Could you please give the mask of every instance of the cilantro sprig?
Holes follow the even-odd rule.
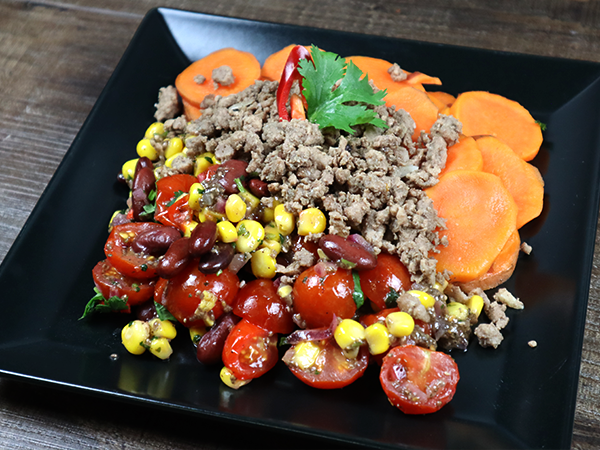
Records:
[[[96,312],[101,313],[120,311],[128,309],[127,300],[117,296],[113,296],[107,299],[102,294],[95,286],[94,288],[96,295],[91,298],[86,305],[83,315],[81,316],[79,320],[83,319]]]

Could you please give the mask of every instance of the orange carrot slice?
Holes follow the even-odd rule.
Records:
[[[261,80],[279,81],[282,75],[283,69],[291,51],[297,44],[291,44],[276,52],[267,57],[261,70]],[[303,46],[310,52],[311,48],[310,46]]]
[[[394,90],[389,92],[384,99],[387,106],[394,106],[396,110],[402,109],[410,114],[415,123],[416,127],[412,137],[414,141],[419,137],[421,130],[429,132],[432,125],[437,120],[439,111],[437,107],[429,98],[425,92],[409,86]]]
[[[439,253],[433,255],[437,260],[437,271],[451,271],[450,282],[467,282],[479,278],[488,271],[516,228],[517,207],[511,195],[497,176],[481,171],[456,170],[448,173],[440,179],[438,183],[425,191],[431,199],[440,217],[445,218],[447,229],[440,232],[440,236],[447,236],[448,245],[439,247]]]
[[[475,141],[472,137],[461,135],[458,142],[451,146],[447,150],[447,158],[445,167],[442,170],[439,177],[454,170],[482,170],[483,166],[483,159],[480,151]]]
[[[522,160],[509,146],[492,136],[476,137],[476,142],[483,159],[483,171],[497,175],[511,194],[518,207],[517,222],[517,229],[533,219],[539,216],[543,208],[544,182],[538,168]]]
[[[450,113],[463,124],[462,132],[468,136],[491,135],[496,137],[508,145],[518,155],[526,161],[533,159],[538,152],[543,140],[540,126],[526,109],[518,103],[496,94],[482,91],[471,91],[460,94],[450,109]]]
[[[260,62],[250,53],[231,48],[225,48],[216,51],[193,63],[177,76],[175,86],[180,96],[191,105],[199,108],[200,104],[206,95],[211,94],[225,96],[242,91],[254,83],[260,76]],[[232,83],[228,85],[217,84],[213,79],[213,70],[227,65],[232,71],[234,79]]]
[[[427,93],[431,100],[435,103],[439,105],[439,109],[441,110],[452,105],[456,99],[455,97],[450,94],[440,91],[428,91]]]
[[[195,120],[200,117],[201,113],[201,111],[199,107],[189,102],[184,98],[182,96],[182,102],[184,109],[184,113],[188,121],[192,121]]]

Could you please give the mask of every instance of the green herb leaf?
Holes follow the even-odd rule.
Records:
[[[548,126],[544,123],[538,120],[534,121],[540,126],[540,128],[542,131],[546,131],[547,127]]]
[[[152,189],[148,195],[148,200],[153,201],[156,199],[157,191],[154,189]]]
[[[79,320],[83,319],[96,312],[101,313],[120,311],[128,309],[127,298],[122,298],[115,296],[106,299],[97,288],[94,288],[96,295],[90,299],[86,305],[83,313]]]
[[[393,307],[397,306],[396,302],[400,294],[394,288],[390,287],[389,291],[384,300],[386,307],[390,308]]]
[[[158,317],[161,321],[164,320],[168,320],[172,321],[177,322],[177,319],[168,311],[166,307],[159,303],[155,302],[154,303],[155,307]]]
[[[358,272],[353,270],[352,272],[354,283],[353,299],[358,309],[359,308],[364,304],[365,297],[361,287],[360,281],[360,278]]]
[[[368,74],[361,79],[363,73],[352,61],[347,64],[345,60],[335,53],[323,52],[313,45],[311,49],[312,62],[306,59],[299,61],[299,72],[304,78],[302,82],[303,93],[308,105],[307,116],[309,120],[318,124],[320,128],[332,127],[353,134],[352,126],[360,124],[372,124],[378,127],[387,128],[386,124],[372,109],[368,109],[366,105],[384,105],[383,97],[387,94],[385,90],[374,93],[368,82]],[[339,85],[334,89],[339,80]]]
[[[175,192],[173,198],[165,205],[167,208],[171,206],[177,201],[180,196],[186,193],[186,192],[179,190]]]
[[[344,269],[353,269],[358,265],[355,263],[350,261],[343,258],[341,259],[340,259],[338,264]]]
[[[155,204],[151,203],[152,204],[147,204],[143,206],[143,209],[145,213],[151,215],[155,213],[156,208]]]
[[[242,183],[244,179],[244,176],[241,177],[233,179],[239,191],[239,192],[243,193],[248,191],[244,188]]]
[[[279,339],[278,343],[278,347],[285,346],[285,345],[289,345],[287,341],[287,337],[289,336],[281,336]]]

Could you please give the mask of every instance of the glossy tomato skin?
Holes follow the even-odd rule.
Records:
[[[340,347],[335,343],[334,339],[330,338],[322,341],[311,341],[320,349],[314,365],[308,368],[301,368],[293,362],[295,353],[297,348],[300,344],[293,345],[284,355],[283,360],[291,371],[299,380],[312,387],[320,389],[337,389],[347,386],[362,377],[369,363],[369,354],[367,346],[362,346],[356,358],[349,359],[344,354]]]
[[[189,225],[194,221],[193,212],[189,205],[189,195],[185,194],[180,197],[163,211],[155,214],[155,219],[165,225],[173,227],[185,232]]]
[[[359,271],[359,273],[362,290],[365,295],[372,303],[376,309],[384,309],[394,305],[386,305],[386,299],[390,293],[391,288],[398,294],[410,289],[411,285],[410,275],[406,267],[402,264],[397,256],[381,253],[377,258],[377,266],[372,269]]]
[[[248,380],[256,378],[262,375],[272,369],[278,361],[277,334],[268,331],[251,323],[247,320],[243,319],[232,329],[227,338],[223,350],[222,357],[224,365],[231,370],[235,377],[241,380]]]
[[[158,263],[155,257],[141,253],[137,253],[132,250],[131,246],[135,238],[138,234],[157,229],[163,229],[162,225],[149,222],[132,222],[114,226],[105,244],[104,251],[108,261],[122,274],[138,280],[157,278],[156,268]]]
[[[380,374],[380,382],[391,403],[406,414],[426,414],[436,412],[449,402],[453,397],[460,377],[457,365],[451,357],[445,353],[429,350],[413,345],[394,347],[384,358]]]
[[[172,202],[177,192],[189,193],[190,186],[198,181],[194,176],[187,174],[178,174],[165,177],[157,181],[156,185],[157,191],[155,216],[164,212],[168,207],[167,205]]]
[[[294,329],[294,325],[291,308],[287,306],[278,294],[275,286],[272,280],[268,279],[256,279],[248,283],[241,288],[237,295],[233,311],[237,316],[245,318],[252,323],[272,332],[284,334],[290,334]]]
[[[226,269],[219,274],[203,274],[198,268],[198,260],[192,260],[181,273],[168,281],[162,298],[165,306],[178,321],[187,327],[207,325],[211,327],[214,321],[224,313],[224,305],[228,308],[232,306],[236,295],[239,289],[239,280],[237,275]],[[200,314],[196,314],[198,307],[203,300],[209,309]],[[210,302],[214,301],[214,306],[210,307]]]
[[[353,299],[354,281],[350,270],[338,269],[334,272],[320,276],[313,266],[300,274],[293,287],[294,310],[305,322],[307,328],[317,328],[330,325],[334,315],[340,318],[352,318],[356,311],[356,305]]]
[[[106,299],[113,296],[117,296],[123,299],[127,296],[127,305],[132,306],[137,305],[148,300],[153,297],[155,280],[137,280],[126,276],[117,271],[106,259],[98,263],[94,268],[92,272],[95,285]]]

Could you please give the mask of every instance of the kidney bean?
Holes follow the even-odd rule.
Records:
[[[227,338],[231,330],[241,319],[233,314],[231,313],[226,313],[218,319],[217,323],[199,340],[197,347],[197,357],[198,361],[206,365],[215,364],[221,362],[223,349]]]
[[[268,187],[267,183],[257,178],[249,179],[248,185],[249,191],[257,197],[262,198],[268,194]]]
[[[152,216],[144,211],[144,206],[151,203],[148,197],[150,193],[155,187],[155,178],[153,170],[144,166],[142,169],[136,170],[132,188],[132,208],[134,221],[149,221]]]
[[[235,251],[232,245],[227,243],[219,242],[213,246],[210,252],[203,255],[198,266],[199,270],[204,273],[215,273],[228,267],[232,260],[235,253]]]
[[[189,248],[189,238],[182,238],[173,242],[162,259],[160,259],[157,268],[157,274],[162,278],[170,279],[180,273],[191,259],[188,248]]]
[[[148,168],[153,170],[154,168],[152,161],[147,157],[142,157],[137,160],[135,171],[141,170],[143,168]]]
[[[154,300],[149,300],[140,305],[136,309],[136,315],[137,319],[144,321],[148,321],[158,316],[154,303]]]
[[[131,247],[134,252],[143,253],[154,256],[159,256],[164,254],[168,250],[172,243],[181,238],[180,232],[175,228],[167,226],[159,226],[157,223],[157,227],[148,230],[137,235],[132,242]]]
[[[219,184],[224,188],[226,194],[240,193],[234,179],[244,176],[248,176],[246,170],[248,163],[238,160],[231,159],[226,161],[219,167],[218,172],[220,176],[218,180]]]
[[[212,249],[216,241],[217,235],[217,230],[216,223],[210,220],[205,220],[207,221],[198,224],[191,233],[190,239],[189,252],[192,257],[199,257]]]
[[[343,259],[352,264],[358,270],[363,270],[375,268],[377,261],[375,256],[360,245],[356,243],[335,235],[324,235],[319,241],[319,248],[332,260],[339,263]]]

